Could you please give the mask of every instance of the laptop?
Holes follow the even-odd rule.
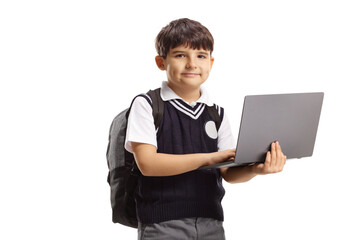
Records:
[[[236,150],[235,160],[202,167],[199,169],[230,167],[251,165],[257,163],[263,163],[267,152],[270,148],[271,143],[279,140],[283,153],[290,159],[308,157],[312,156],[320,117],[324,94],[323,92],[316,92],[314,93],[298,93],[286,94],[256,95],[246,96],[244,100],[242,116],[238,138]]]

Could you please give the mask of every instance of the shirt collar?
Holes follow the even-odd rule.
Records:
[[[162,84],[161,88],[160,95],[163,101],[167,101],[175,99],[180,99],[186,102],[180,97],[169,87],[168,86],[166,81],[163,81]],[[204,103],[209,106],[211,106],[214,104],[210,101],[209,96],[206,90],[202,85],[200,88],[201,97],[195,102],[190,103],[187,103],[191,106],[195,105],[197,103]]]

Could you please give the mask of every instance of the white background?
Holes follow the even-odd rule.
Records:
[[[109,126],[114,116],[129,105],[135,95],[160,86],[166,75],[155,67],[154,39],[161,28],[174,19],[186,17],[199,21],[210,29],[215,39],[214,67],[206,85],[214,101],[225,108],[236,136],[239,128],[243,96],[253,94],[324,91],[325,95],[318,133],[313,157],[289,161],[282,173],[255,178],[247,183],[233,185],[225,184],[227,193],[223,201],[225,216],[224,224],[228,240],[247,239],[360,239],[358,228],[360,220],[359,195],[359,107],[360,53],[360,9],[358,1],[343,0],[261,1],[153,1],[82,1],[78,0],[48,1],[9,1],[0,2],[0,102],[1,106],[0,129],[0,215],[0,239],[136,239],[137,231],[112,223],[107,176],[106,151]]]

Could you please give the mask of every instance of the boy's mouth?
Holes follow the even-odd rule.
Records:
[[[182,73],[183,76],[191,77],[201,75],[198,73]]]

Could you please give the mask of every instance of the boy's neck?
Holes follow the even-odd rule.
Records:
[[[180,97],[186,102],[190,104],[193,102],[195,102],[200,98],[201,94],[200,87],[193,89],[183,89],[177,88],[168,83],[168,87],[170,88]]]

